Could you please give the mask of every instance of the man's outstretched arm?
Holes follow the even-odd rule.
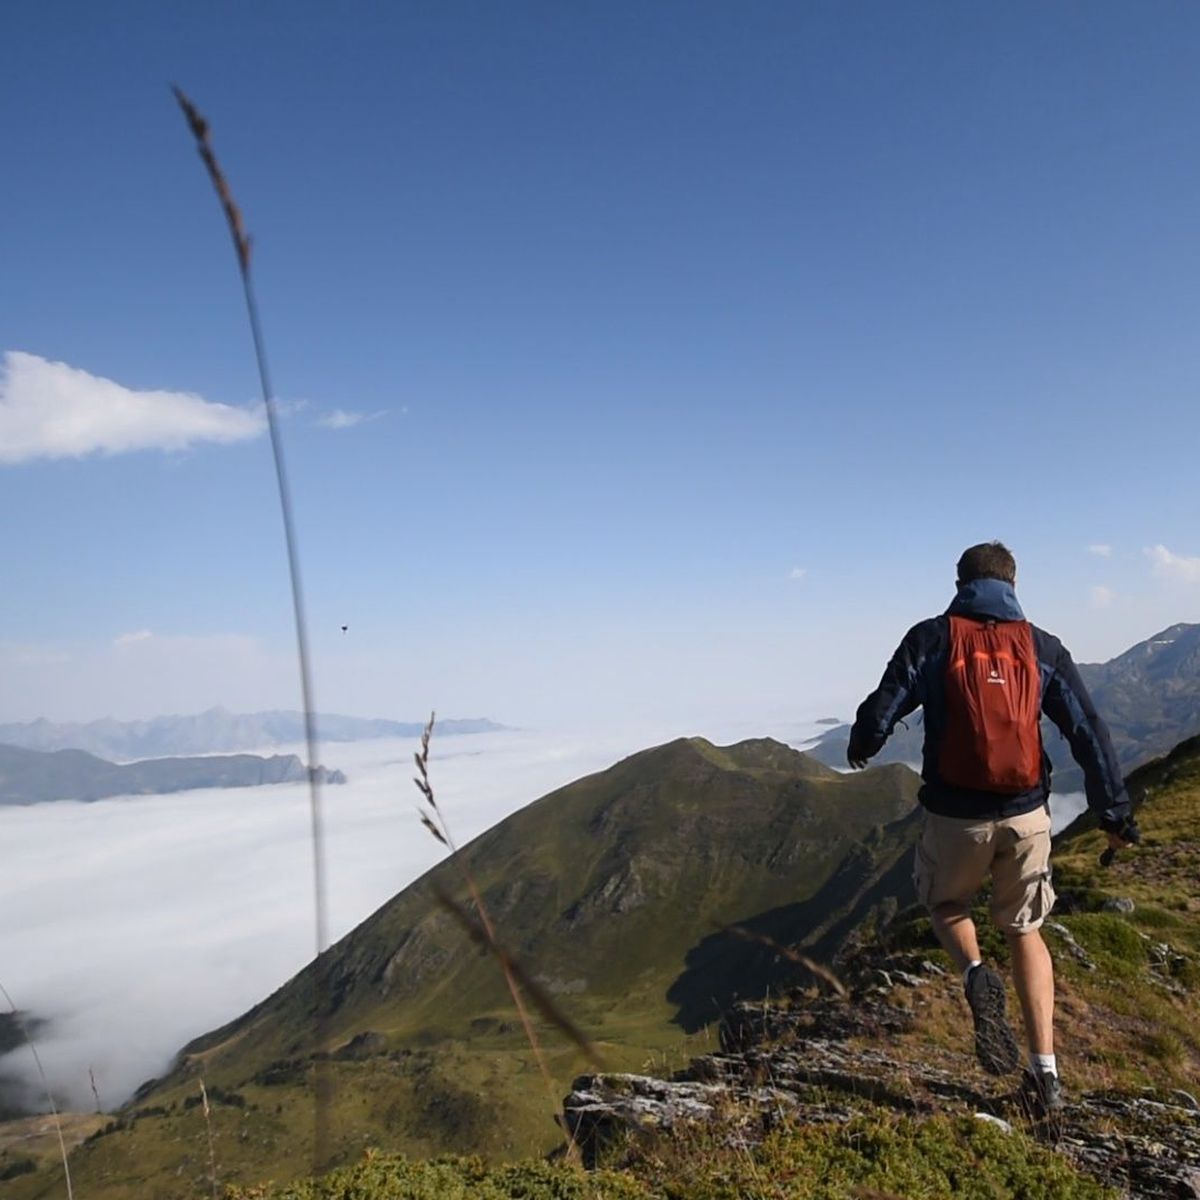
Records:
[[[852,768],[861,769],[880,751],[893,730],[896,723],[922,704],[921,669],[929,655],[932,640],[930,622],[923,622],[909,631],[889,661],[878,686],[859,706],[851,731],[846,760]]]
[[[1043,687],[1043,710],[1067,740],[1075,761],[1083,771],[1088,807],[1098,815],[1101,828],[1122,842],[1132,840],[1124,836],[1131,822],[1131,807],[1119,763],[1106,725],[1097,712],[1069,652],[1054,639],[1049,648],[1048,676]]]

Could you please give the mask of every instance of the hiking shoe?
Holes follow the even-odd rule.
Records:
[[[1020,1059],[1019,1048],[1013,1031],[1006,1018],[1006,996],[1002,978],[987,966],[981,965],[972,969],[968,975],[965,986],[966,997],[974,1018],[976,1057],[983,1069],[991,1075],[1006,1075],[1016,1070]]]
[[[1023,1079],[1023,1090],[1027,1106],[1033,1119],[1052,1119],[1060,1116],[1064,1105],[1062,1086],[1058,1075],[1049,1071],[1034,1071],[1026,1067]]]

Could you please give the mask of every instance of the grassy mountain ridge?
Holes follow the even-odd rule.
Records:
[[[646,751],[545,796],[481,835],[462,850],[505,944],[573,1008],[666,989],[698,935],[772,907],[782,894],[804,898],[815,893],[861,836],[913,810],[916,779],[903,767],[860,778],[842,775],[777,742],[763,740],[720,749],[701,739],[683,739]],[[456,867],[444,862],[398,895],[329,950],[327,968],[332,992],[334,1035],[349,1036],[366,1025],[396,1035],[454,1035],[494,1008],[507,1013],[510,1001],[493,963],[479,956],[433,899],[434,884],[462,892]],[[227,1054],[245,1064],[296,1051],[295,1024],[312,1020],[311,967],[242,1018],[189,1044],[181,1054],[221,1062]]]
[[[121,764],[113,763],[81,750],[38,751],[0,744],[0,805],[28,805],[59,800],[93,801],[121,795],[165,794],[195,789],[257,786],[265,784],[302,782],[308,777],[301,759],[294,754],[265,757],[247,754],[168,758]],[[344,773],[319,767],[320,777],[326,783],[345,783]]]

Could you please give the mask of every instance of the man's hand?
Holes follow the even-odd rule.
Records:
[[[1101,855],[1100,862],[1102,866],[1107,867],[1113,862],[1117,851],[1139,843],[1141,839],[1141,831],[1132,817],[1126,817],[1116,829],[1105,829],[1109,847]]]
[[[847,749],[847,761],[850,767],[855,770],[860,770],[866,767],[870,758],[878,751],[878,747],[872,747],[853,735],[852,734]]]
[[[1141,842],[1141,831],[1132,816],[1125,816],[1115,828],[1106,828],[1109,847],[1115,851]]]

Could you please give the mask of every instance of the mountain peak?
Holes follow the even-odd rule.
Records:
[[[836,777],[838,773],[791,746],[772,738],[765,737],[748,739],[722,747],[716,746],[702,738],[691,739],[710,760],[728,770],[783,772],[795,773],[809,777]]]
[[[787,778],[836,781],[842,774],[797,749],[771,738],[754,738],[721,746],[702,736],[683,736],[635,753],[613,767],[612,771],[636,772],[644,780],[674,779],[696,784],[703,780],[742,775],[763,781]]]

